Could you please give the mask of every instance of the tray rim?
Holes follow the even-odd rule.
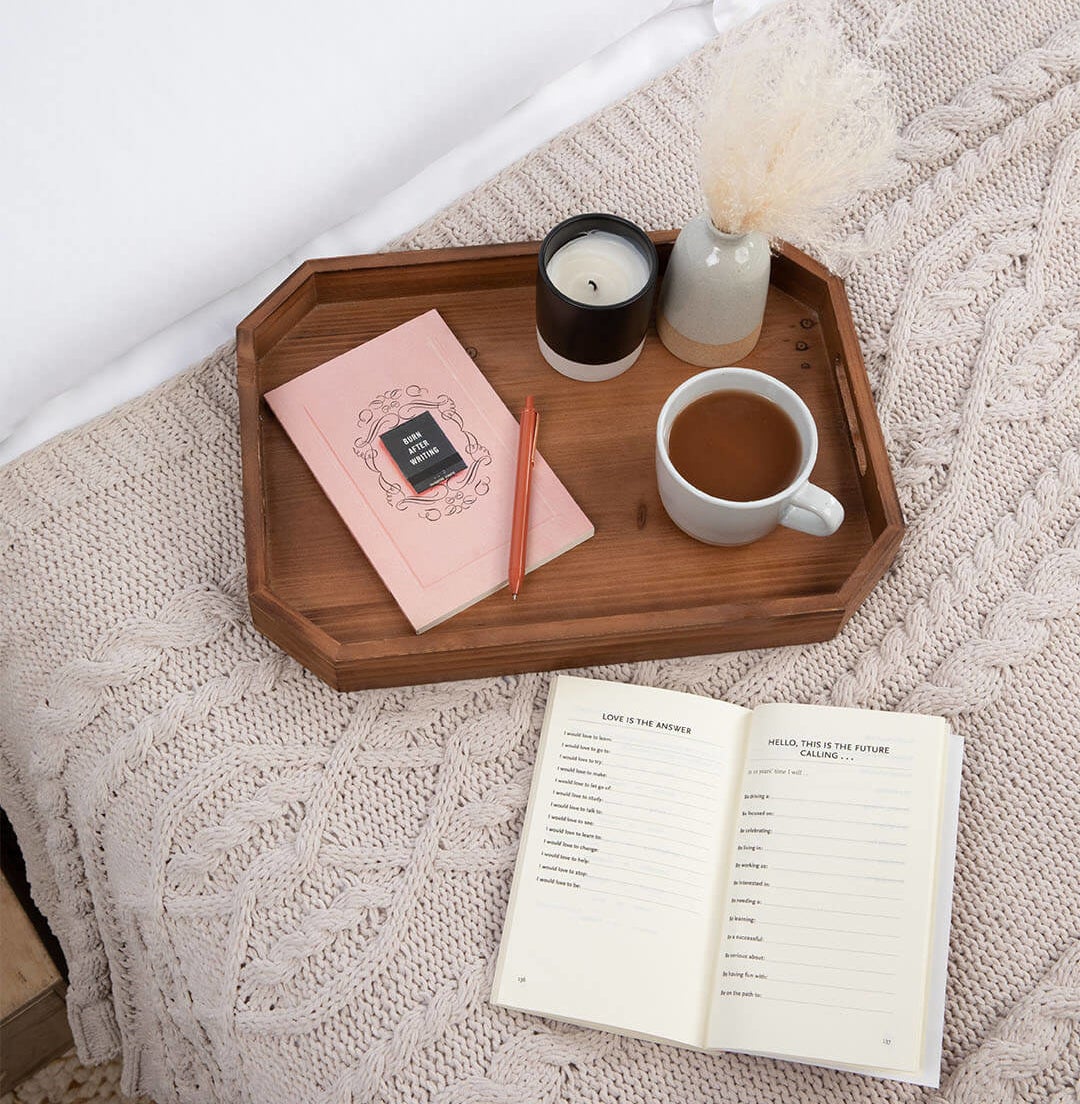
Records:
[[[266,508],[261,463],[263,402],[258,385],[258,360],[272,349],[279,338],[263,343],[272,322],[290,332],[289,316],[302,317],[322,300],[318,294],[319,276],[535,255],[540,241],[517,242],[319,258],[304,261],[237,325],[237,382],[239,397],[247,589],[253,622],[258,629],[331,686],[344,690],[412,683],[391,670],[432,652],[421,634],[343,643],[278,596],[270,586],[266,556]],[[834,591],[663,610],[650,614],[648,633],[642,634],[639,613],[616,613],[543,623],[546,645],[580,641],[627,643],[625,622],[634,619],[634,642],[660,634],[667,640],[674,631],[682,638],[714,630],[718,623],[735,626],[825,617],[832,627],[820,640],[835,635],[884,575],[899,550],[905,527],[882,433],[842,279],[789,243],[778,243],[773,257],[783,259],[778,282],[775,262],[769,282],[781,284],[805,273],[802,301],[814,307],[830,331],[825,345],[838,344],[843,352],[832,362],[861,478],[864,503],[868,481],[880,498],[881,528],[844,582]],[[494,644],[492,628],[463,630],[465,645],[446,650],[462,659],[462,670],[477,668],[476,673],[450,674],[451,679],[539,669],[532,665],[506,664],[506,649],[525,643],[536,646],[537,624],[501,626]],[[660,248],[672,244],[680,231],[664,230],[649,234]],[[504,660],[501,672],[483,659],[487,651]],[[661,653],[672,656],[701,653],[666,649]],[[619,658],[601,657],[596,663],[620,662]],[[374,663],[384,674],[369,670]],[[805,278],[817,284],[817,294]]]

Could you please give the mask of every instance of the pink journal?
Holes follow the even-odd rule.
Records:
[[[434,309],[343,354],[267,393],[264,397],[417,633],[423,632],[506,585],[519,424]],[[542,457],[537,453],[531,493],[527,570],[531,571],[592,536],[595,530]]]

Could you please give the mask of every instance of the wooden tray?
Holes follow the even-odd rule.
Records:
[[[788,246],[775,258],[761,341],[743,364],[773,373],[803,396],[818,422],[821,452],[812,479],[842,501],[847,517],[836,535],[820,539],[782,528],[756,544],[732,549],[703,546],[671,524],[659,500],[654,473],[654,431],[660,406],[677,384],[699,370],[672,357],[651,330],[640,360],[623,376],[600,384],[566,380],[547,366],[536,348],[534,299],[537,242],[307,261],[238,326],[238,373],[249,599],[255,627],[333,687],[348,690],[818,641],[833,637],[892,563],[902,537],[903,521],[842,282],[804,254]],[[596,537],[528,576],[519,600],[512,604],[505,590],[417,637],[266,405],[263,392],[434,306],[514,413],[532,392],[542,413],[539,448],[596,527]],[[653,234],[664,266],[676,232]]]

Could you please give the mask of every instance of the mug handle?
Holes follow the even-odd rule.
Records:
[[[835,532],[844,520],[844,509],[841,503],[832,495],[813,484],[807,483],[793,497],[781,513],[779,523],[787,527],[815,536],[828,536]]]

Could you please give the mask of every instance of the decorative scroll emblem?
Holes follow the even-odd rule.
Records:
[[[464,512],[490,490],[490,476],[486,470],[491,464],[490,452],[465,425],[451,398],[443,393],[431,398],[427,389],[415,384],[402,388],[394,388],[379,395],[358,413],[357,422],[362,434],[353,443],[353,452],[378,479],[379,487],[391,507],[400,511],[411,511],[424,520],[433,521]],[[464,442],[460,449],[467,467],[420,495],[416,494],[400,474],[391,458],[378,443],[380,435],[424,411],[430,411],[436,421],[454,426]]]

